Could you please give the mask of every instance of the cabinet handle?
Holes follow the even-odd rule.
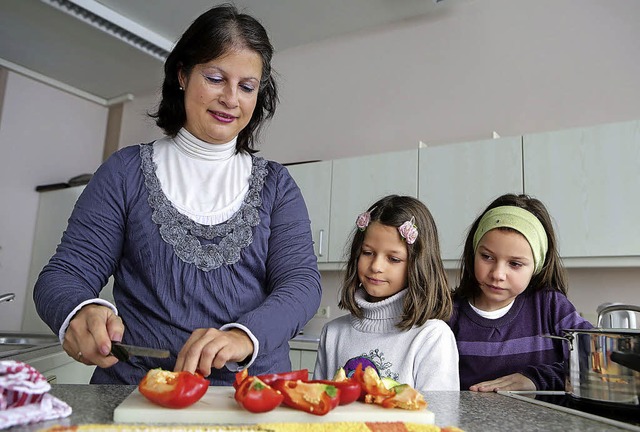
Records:
[[[46,377],[47,381],[47,383],[51,384],[55,384],[57,381],[57,376],[55,375],[51,375]]]
[[[324,231],[322,228],[319,232],[319,241],[318,252],[318,256],[321,257],[323,256],[323,247]]]

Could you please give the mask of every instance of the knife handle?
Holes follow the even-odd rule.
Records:
[[[125,362],[129,360],[129,355],[128,351],[116,343],[112,343],[111,354],[112,354],[120,361],[121,361]]]

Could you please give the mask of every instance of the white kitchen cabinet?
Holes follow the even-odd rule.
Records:
[[[640,257],[640,202],[637,198],[640,190],[640,120],[589,127],[525,135],[523,141],[525,184],[525,192],[538,198],[544,202],[556,224],[561,256],[565,258],[580,257]]]
[[[88,384],[96,366],[88,366],[78,362],[67,355],[60,347],[53,352],[47,349],[43,350],[41,355],[37,354],[31,358],[27,359],[16,358],[29,364],[45,376],[50,384]]]
[[[331,188],[331,210],[329,252],[328,261],[333,262],[342,262],[346,260],[345,248],[354,229],[357,216],[364,211],[378,199],[388,194],[407,195],[417,197],[418,159],[418,150],[412,150],[333,160],[333,164]]]
[[[304,198],[309,214],[311,221],[311,227],[314,244],[314,250],[319,262],[328,262],[329,227],[330,228],[332,160],[287,166],[290,173],[296,182],[300,189]]]
[[[317,355],[318,343],[317,339],[315,340],[301,340],[297,339],[292,339],[289,343],[290,349],[289,355],[290,357],[292,370],[297,370],[306,368],[309,372],[309,379],[312,379]]]
[[[465,238],[472,223],[475,219],[493,199],[505,193],[523,193],[522,154],[521,136],[425,147],[420,149],[419,164],[419,198],[426,204],[433,216],[438,230],[442,260],[460,260],[463,249]]]
[[[317,355],[317,350],[291,349],[289,353],[290,358],[291,362],[291,366],[292,370],[307,369],[308,373],[309,379],[313,379],[313,373],[315,368],[315,364]]]
[[[33,298],[33,289],[41,271],[55,253],[75,204],[85,186],[77,186],[48,191],[40,192],[34,239],[26,293],[21,331],[29,333],[44,334],[52,334],[51,329],[42,321],[37,312]],[[113,287],[113,277],[110,277],[107,284],[101,292],[100,297],[114,304],[112,291]]]

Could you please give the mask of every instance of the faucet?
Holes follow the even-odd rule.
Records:
[[[1,295],[0,296],[0,303],[3,302],[9,302],[14,300],[15,296],[15,294],[13,293],[6,293]]]

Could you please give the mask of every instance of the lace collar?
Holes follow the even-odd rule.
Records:
[[[236,213],[226,222],[215,225],[202,225],[190,219],[175,208],[162,191],[156,172],[156,166],[153,160],[153,144],[140,144],[141,166],[145,180],[145,185],[149,194],[148,201],[153,211],[151,220],[158,225],[162,239],[173,247],[175,253],[183,262],[195,264],[200,270],[209,271],[226,264],[234,264],[239,260],[241,249],[251,244],[253,240],[252,228],[259,224],[260,220],[258,208],[262,205],[261,194],[267,172],[267,161],[260,157],[252,156],[252,170],[249,182],[249,189],[243,203]],[[220,238],[219,242],[202,244],[198,237],[208,240]]]

